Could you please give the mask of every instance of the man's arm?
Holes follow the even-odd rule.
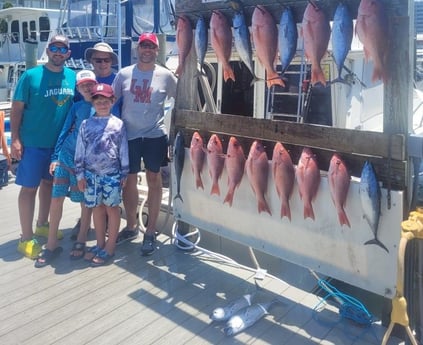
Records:
[[[13,101],[12,104],[10,117],[11,123],[10,121],[11,127],[11,157],[21,161],[23,151],[23,147],[20,138],[20,129],[22,121],[23,114],[24,108],[24,102],[18,101]]]

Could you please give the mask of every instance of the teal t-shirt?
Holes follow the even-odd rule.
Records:
[[[54,148],[67,114],[72,104],[75,90],[76,77],[75,72],[70,69],[65,67],[62,72],[53,72],[44,66],[36,66],[24,72],[18,82],[14,95],[13,100],[24,102],[25,105],[20,130],[20,136],[23,146],[43,148]]]

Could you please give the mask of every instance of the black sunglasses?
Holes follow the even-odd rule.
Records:
[[[68,47],[59,46],[51,45],[48,48],[50,52],[55,53],[59,52],[60,54],[64,54],[68,53],[69,49]]]
[[[112,62],[112,59],[110,58],[94,58],[93,60],[94,62],[99,64],[103,62],[108,63]]]

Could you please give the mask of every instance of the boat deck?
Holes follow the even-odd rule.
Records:
[[[10,345],[19,344],[197,344],[287,344],[299,345],[316,344],[357,344],[361,345],[380,344],[385,330],[378,322],[367,328],[358,327],[349,320],[341,318],[335,305],[327,304],[318,312],[313,311],[321,298],[299,287],[291,285],[273,276],[255,279],[255,271],[209,255],[199,250],[189,253],[176,248],[169,237],[163,234],[158,237],[159,250],[150,257],[144,258],[139,255],[139,239],[119,246],[112,265],[91,269],[85,261],[69,261],[68,254],[72,244],[69,236],[79,212],[78,205],[66,201],[61,226],[66,236],[61,242],[65,252],[52,265],[39,269],[34,268],[33,262],[21,256],[16,250],[19,232],[17,203],[18,187],[12,183],[0,190],[0,210],[1,220],[0,243],[0,293],[2,297],[0,304],[0,344]],[[222,331],[224,324],[210,321],[209,316],[213,309],[243,295],[256,291],[255,301],[266,302],[278,298],[270,313],[251,327],[232,337],[227,337]],[[405,344],[401,339],[391,337],[388,344]],[[255,282],[262,288],[257,289]]]

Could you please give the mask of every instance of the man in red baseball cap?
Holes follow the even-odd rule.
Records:
[[[148,188],[148,196],[149,218],[141,248],[141,255],[151,255],[155,249],[155,233],[160,231],[155,228],[160,209],[162,197],[162,190],[161,167],[168,165],[168,143],[167,130],[164,123],[164,106],[166,98],[176,97],[176,89],[177,79],[170,71],[156,63],[159,50],[159,42],[157,36],[153,33],[144,33],[139,36],[138,53],[138,63],[124,68],[119,71],[112,85],[116,98],[122,97],[122,112],[121,117],[127,128],[130,169],[126,184],[123,190],[123,201],[125,209],[127,225],[119,234],[117,241],[119,243],[137,238],[139,230],[137,215],[138,202],[137,175],[140,171],[142,160],[146,171],[146,177]]]

